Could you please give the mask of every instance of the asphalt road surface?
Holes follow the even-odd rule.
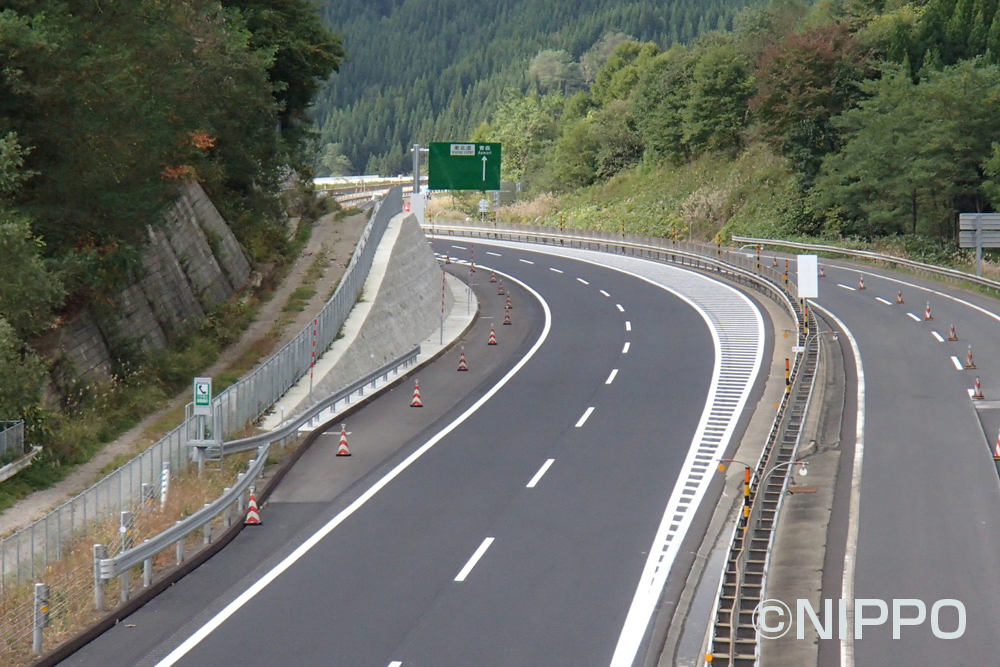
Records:
[[[637,599],[637,584],[650,572],[651,548],[666,524],[663,510],[678,497],[678,479],[691,484],[692,443],[705,430],[724,449],[732,427],[714,427],[707,418],[706,398],[726,390],[727,378],[718,378],[717,341],[701,313],[686,301],[650,282],[590,263],[476,243],[476,261],[517,277],[537,292],[540,300],[508,279],[514,325],[502,326],[504,302],[483,269],[475,274],[484,312],[464,343],[471,371],[457,374],[457,348],[419,375],[424,409],[409,408],[412,386],[406,384],[371,403],[347,423],[353,457],[336,460],[336,437],[324,435],[299,462],[262,512],[264,526],[243,531],[231,545],[132,617],[63,663],[69,665],[212,665],[216,664],[377,666],[524,665],[610,665]],[[472,250],[467,243],[440,241],[435,247],[467,260]],[[486,346],[489,327],[495,327],[499,345]],[[686,491],[681,503],[702,497]]]

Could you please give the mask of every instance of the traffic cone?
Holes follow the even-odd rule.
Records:
[[[972,398],[978,400],[985,399],[982,391],[979,376],[975,380],[973,391]]]
[[[966,369],[975,369],[976,367],[974,360],[973,355],[971,348],[971,345],[968,346],[967,358],[965,366]]]
[[[338,450],[336,456],[351,456],[348,446],[346,432],[346,424],[342,424],[342,430],[341,432]]]
[[[446,252],[446,260],[445,264],[448,265],[452,264],[451,263],[450,258],[450,252]]]
[[[491,324],[491,329],[488,342],[488,345],[497,345],[497,341],[494,327]]]
[[[819,277],[822,278],[826,277],[825,272],[825,270],[823,266],[819,266]]]
[[[931,311],[930,307],[929,302],[927,302],[924,320],[927,321],[933,320],[933,316],[931,315]]]
[[[508,293],[505,308],[506,310],[510,310],[513,308],[511,300],[509,295]]]
[[[996,460],[1000,460],[1000,434],[998,434],[998,437],[997,442],[994,449],[994,459]]]
[[[950,328],[950,332],[948,338],[949,341],[957,341],[958,339],[956,331],[955,326],[952,324]]]
[[[468,371],[464,350],[464,347],[462,347],[459,364],[457,371]]]
[[[412,402],[410,407],[422,408],[423,406],[420,394],[419,387],[419,381],[416,379]]]
[[[498,295],[505,295],[505,292],[503,286],[502,280],[499,282]]]
[[[772,267],[777,267],[779,266],[778,259],[775,255],[772,259]]]
[[[863,274],[860,278],[859,286],[858,290],[865,290],[866,288],[864,282],[864,278]]]
[[[503,325],[511,325],[512,323],[510,317],[509,310],[505,310],[505,317],[503,323]]]
[[[261,525],[261,520],[257,503],[255,497],[255,493],[251,490],[247,513],[244,525]]]
[[[495,271],[491,270],[491,275],[490,282],[492,283],[496,283],[497,281],[496,274],[495,276]]]
[[[896,303],[899,304],[903,304],[905,303],[902,296],[901,290],[897,292],[897,296]]]

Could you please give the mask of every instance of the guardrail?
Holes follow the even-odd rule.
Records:
[[[783,247],[814,252],[832,253],[872,261],[896,265],[943,278],[947,278],[957,282],[966,282],[1000,292],[1000,282],[971,274],[960,270],[937,266],[916,261],[868,251],[842,248],[828,245],[749,237],[733,236],[732,240],[734,243]]]
[[[349,403],[352,395],[359,392],[363,397],[365,387],[375,384],[380,377],[387,380],[390,373],[398,374],[399,370],[414,364],[420,352],[420,345],[410,351],[317,403],[301,415],[275,430],[250,437],[223,443],[222,448],[229,454],[257,449],[257,456],[249,462],[247,471],[239,475],[237,483],[216,500],[169,528],[139,545],[126,550],[113,557],[95,559],[95,577],[98,582],[113,579],[125,573],[134,566],[141,564],[151,568],[151,558],[211,523],[221,515],[229,512],[235,503],[238,513],[245,505],[244,494],[263,471],[271,444],[297,433],[302,426],[312,422],[324,411],[345,400]],[[128,584],[123,584],[123,601],[127,599]],[[98,609],[102,608],[103,595],[97,595]]]

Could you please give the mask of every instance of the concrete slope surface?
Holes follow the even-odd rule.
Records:
[[[353,457],[336,460],[334,434],[321,438],[288,477],[263,512],[265,525],[242,533],[231,546],[136,615],[133,629],[111,631],[65,663],[75,665],[335,664],[340,665],[546,665],[631,664],[647,634],[649,606],[709,485],[713,457],[724,452],[760,363],[762,324],[751,301],[734,296],[714,314],[648,280],[577,259],[476,243],[476,261],[506,273],[505,291],[511,291],[513,325],[503,326],[505,300],[485,269],[474,274],[484,312],[464,343],[470,372],[457,373],[457,348],[420,374],[423,409],[409,408],[412,387],[405,384],[370,404],[347,423]],[[438,241],[435,248],[465,260],[472,259],[469,244]],[[659,281],[681,280],[686,272],[673,270]],[[492,327],[499,345],[485,344]]]

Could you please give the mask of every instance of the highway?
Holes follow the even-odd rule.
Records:
[[[475,244],[476,260],[523,282],[504,281],[513,301],[512,326],[502,326],[504,301],[482,268],[476,275],[483,314],[464,343],[471,371],[457,374],[457,348],[418,374],[425,409],[408,408],[412,387],[405,383],[352,416],[348,424],[353,457],[336,460],[334,435],[323,436],[298,464],[263,510],[264,526],[243,531],[229,547],[120,625],[63,663],[69,665],[335,664],[340,665],[537,665],[630,664],[647,648],[650,617],[679,548],[700,509],[711,511],[721,486],[712,464],[738,432],[765,347],[763,323],[751,301],[709,279],[635,260],[608,258],[657,277],[632,275],[592,263],[515,248]],[[434,247],[465,261],[472,257],[470,244],[439,240]],[[694,300],[666,290],[655,282],[683,284]],[[486,346],[489,327],[495,327],[499,345]]]
[[[997,312],[996,301],[900,274],[893,278],[865,271],[865,290],[859,290],[861,271],[825,263],[827,277],[821,280],[819,304],[834,314],[853,335],[860,353],[865,387],[863,452],[854,582],[846,582],[856,599],[884,599],[892,610],[892,599],[919,599],[925,602],[929,617],[934,601],[951,598],[962,602],[967,612],[965,635],[954,639],[935,638],[928,622],[919,627],[902,627],[899,639],[892,639],[892,623],[864,628],[863,637],[846,646],[848,661],[841,662],[842,647],[836,639],[821,642],[821,665],[951,665],[996,664],[1000,645],[994,622],[1000,615],[1000,584],[992,574],[1000,570],[1000,485],[991,452],[1000,423],[993,418],[989,444],[968,391],[980,375],[987,398],[1000,398],[1000,344],[995,335],[998,319],[979,309]],[[842,598],[842,572],[825,572],[824,597]],[[958,628],[957,613],[947,608],[940,616],[940,628],[948,633]],[[978,369],[963,368],[970,343]],[[960,341],[947,341],[951,324],[955,325]],[[878,609],[869,606],[864,617],[878,617]],[[928,301],[933,319],[924,320]],[[906,608],[905,615],[914,617],[916,609]],[[895,304],[901,290],[905,304]]]

